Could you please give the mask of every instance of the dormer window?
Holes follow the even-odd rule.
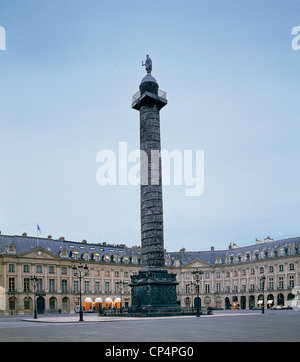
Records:
[[[138,260],[137,256],[132,256],[132,263],[134,264],[138,264]]]
[[[14,244],[10,244],[7,246],[7,250],[6,248],[7,253],[15,254],[16,252],[16,248]]]
[[[113,260],[115,263],[119,263],[120,261],[120,256],[118,254],[114,254],[113,256]]]
[[[90,256],[89,252],[84,252],[83,255],[83,260],[88,261],[89,261],[90,257]]]
[[[100,254],[98,253],[93,253],[93,259],[96,261],[100,261]]]
[[[68,253],[66,249],[61,249],[59,254],[61,258],[62,257],[67,257]]]
[[[105,262],[110,262],[111,260],[110,255],[109,254],[105,254],[103,258]]]
[[[124,264],[128,264],[129,262],[129,257],[128,256],[124,256],[122,259],[122,260]]]
[[[71,253],[72,258],[75,258],[73,259],[78,260],[79,256],[79,254],[77,250],[73,250]]]

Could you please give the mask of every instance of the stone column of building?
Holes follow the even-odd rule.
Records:
[[[139,87],[139,93],[133,98],[132,108],[140,111],[140,120],[141,180],[140,191],[141,225],[142,268],[137,276],[133,276],[131,280],[132,294],[132,311],[145,311],[158,313],[175,312],[179,310],[176,298],[176,275],[168,273],[164,265],[164,241],[163,218],[162,179],[162,175],[160,153],[161,149],[160,132],[160,118],[159,111],[168,103],[164,93],[161,92],[155,78],[151,75],[152,65],[151,59],[147,56],[146,64],[147,75],[143,78]]]

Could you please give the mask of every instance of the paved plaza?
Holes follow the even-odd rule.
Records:
[[[31,316],[22,316],[0,317],[0,342],[28,341],[45,342],[77,342],[81,341],[100,342],[264,342],[268,341],[287,342],[300,342],[300,311],[293,310],[275,311],[267,310],[263,316],[260,311],[215,311],[213,316],[202,316],[198,318],[193,316],[144,318],[114,317],[99,317],[95,314],[84,314],[84,322],[78,322],[78,315],[38,316],[38,320],[34,320]]]

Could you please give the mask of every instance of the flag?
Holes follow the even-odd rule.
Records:
[[[39,224],[37,224],[37,231],[41,233],[43,232],[41,230]]]

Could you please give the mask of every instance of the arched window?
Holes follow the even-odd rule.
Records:
[[[56,308],[56,299],[55,297],[51,297],[49,301],[50,310],[55,310]]]
[[[62,309],[65,311],[69,311],[69,299],[68,297],[64,297],[62,300]]]
[[[191,298],[190,297],[186,297],[184,301],[186,307],[189,308],[191,307]]]

